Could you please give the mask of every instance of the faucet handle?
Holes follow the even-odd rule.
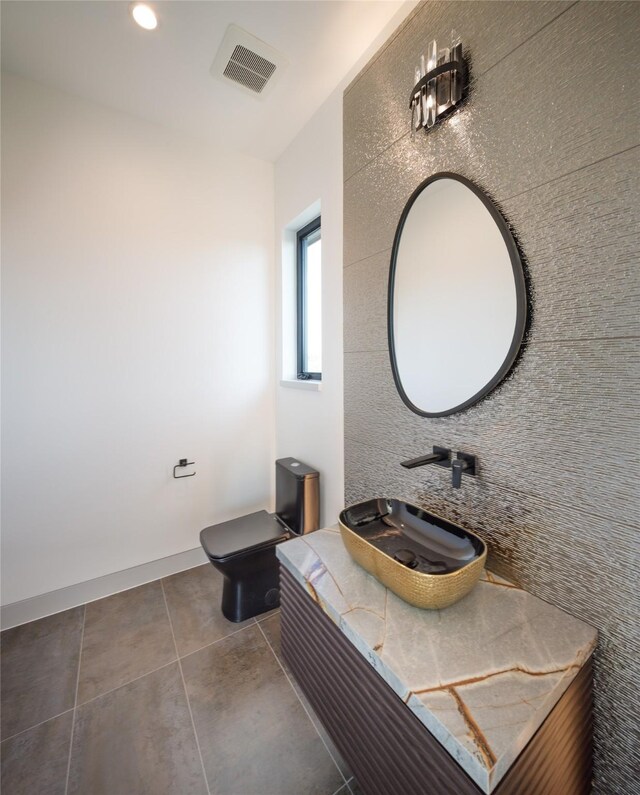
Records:
[[[457,452],[456,457],[452,462],[452,487],[458,489],[461,487],[462,475],[464,473],[475,477],[477,464],[477,457],[473,455],[461,452]]]

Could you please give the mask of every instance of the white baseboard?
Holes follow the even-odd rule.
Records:
[[[190,550],[97,578],[23,600],[4,605],[0,610],[1,619],[0,624],[2,630],[22,624],[135,587],[154,580],[189,569],[208,562],[202,547]]]

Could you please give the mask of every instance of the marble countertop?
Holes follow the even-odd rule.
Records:
[[[412,711],[485,793],[491,793],[552,709],[596,647],[597,633],[592,627],[486,570],[473,592],[456,604],[443,610],[422,610],[406,604],[355,563],[344,548],[338,527],[318,531],[276,546],[279,560]]]

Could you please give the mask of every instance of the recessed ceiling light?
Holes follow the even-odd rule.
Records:
[[[155,13],[151,7],[143,3],[136,3],[132,8],[132,15],[135,21],[138,25],[146,30],[153,30],[157,28],[158,24],[157,18]]]

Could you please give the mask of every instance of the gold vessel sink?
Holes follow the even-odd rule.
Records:
[[[470,592],[478,581],[485,565],[487,548],[483,540],[469,531],[405,502],[393,499],[373,499],[347,508],[340,513],[339,521],[342,539],[351,557],[362,567],[403,600],[418,608],[437,609],[452,605]]]

